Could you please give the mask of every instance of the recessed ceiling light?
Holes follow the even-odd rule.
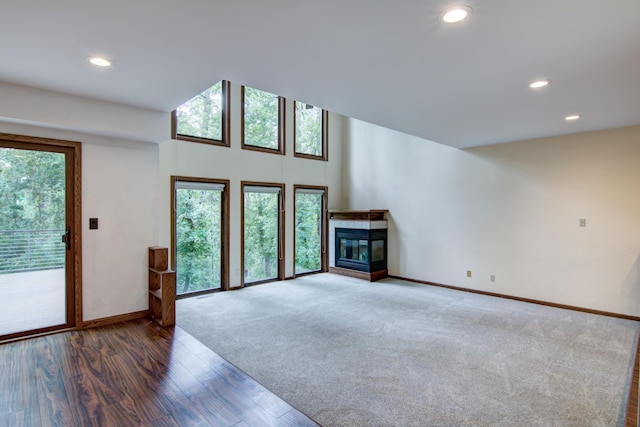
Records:
[[[471,14],[472,10],[469,6],[457,6],[447,10],[443,13],[441,18],[443,22],[448,23],[457,23],[462,21],[468,17]]]
[[[547,79],[548,80],[540,80],[532,82],[529,86],[531,88],[541,88],[547,86],[551,81]]]
[[[570,116],[566,116],[565,119],[567,121],[574,121],[580,119],[580,115],[568,115]]]
[[[111,62],[108,60],[104,58],[100,57],[90,57],[89,60],[92,64],[97,65],[95,66],[106,67],[111,66]]]

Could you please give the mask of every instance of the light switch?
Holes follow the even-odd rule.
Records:
[[[93,230],[98,229],[98,218],[90,218],[89,221],[89,229]]]
[[[579,221],[579,226],[582,227],[586,227],[586,220],[585,218],[581,218]]]

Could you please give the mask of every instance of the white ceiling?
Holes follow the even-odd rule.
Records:
[[[474,10],[470,20],[458,25],[445,25],[438,20],[442,11],[456,2],[445,0],[217,0],[0,0],[0,81],[9,82],[168,112],[222,78],[320,106],[335,112],[459,148],[545,136],[640,124],[640,0],[462,0]],[[86,62],[87,56],[102,54],[112,59],[115,67],[100,70]],[[546,89],[532,91],[527,85],[539,77],[553,80]],[[570,124],[562,118],[574,112],[583,118]]]

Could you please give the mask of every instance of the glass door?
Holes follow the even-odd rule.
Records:
[[[250,185],[242,183],[243,199],[242,207],[243,215],[242,237],[243,247],[243,285],[256,284],[276,280],[283,278],[284,247],[283,242],[283,186],[279,184]]]
[[[325,200],[325,195],[326,189],[322,187],[305,187],[295,185],[295,275],[298,275],[317,272],[325,270]]]
[[[0,302],[0,340],[75,326],[74,275],[74,237],[71,232],[74,228],[73,190],[74,150],[69,148],[8,141],[0,137]]]
[[[186,180],[181,178],[175,180],[174,197],[175,214],[174,219],[174,260],[173,264],[176,271],[176,292],[178,297],[197,294],[223,289],[224,230],[223,223],[226,182],[210,180]]]

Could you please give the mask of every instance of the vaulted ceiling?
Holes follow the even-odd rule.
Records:
[[[169,111],[219,80],[226,79],[322,107],[338,113],[459,148],[553,135],[640,124],[640,1],[636,0],[462,0],[474,12],[461,24],[444,24],[439,18],[443,11],[457,2],[442,0],[321,0],[245,0],[225,1],[203,0],[55,0],[0,0],[0,81],[132,105],[160,111]],[[103,55],[113,60],[113,67],[100,70],[86,61],[89,55]],[[531,90],[528,84],[537,79],[551,79],[549,87]],[[581,114],[579,121],[565,122],[565,115]]]

